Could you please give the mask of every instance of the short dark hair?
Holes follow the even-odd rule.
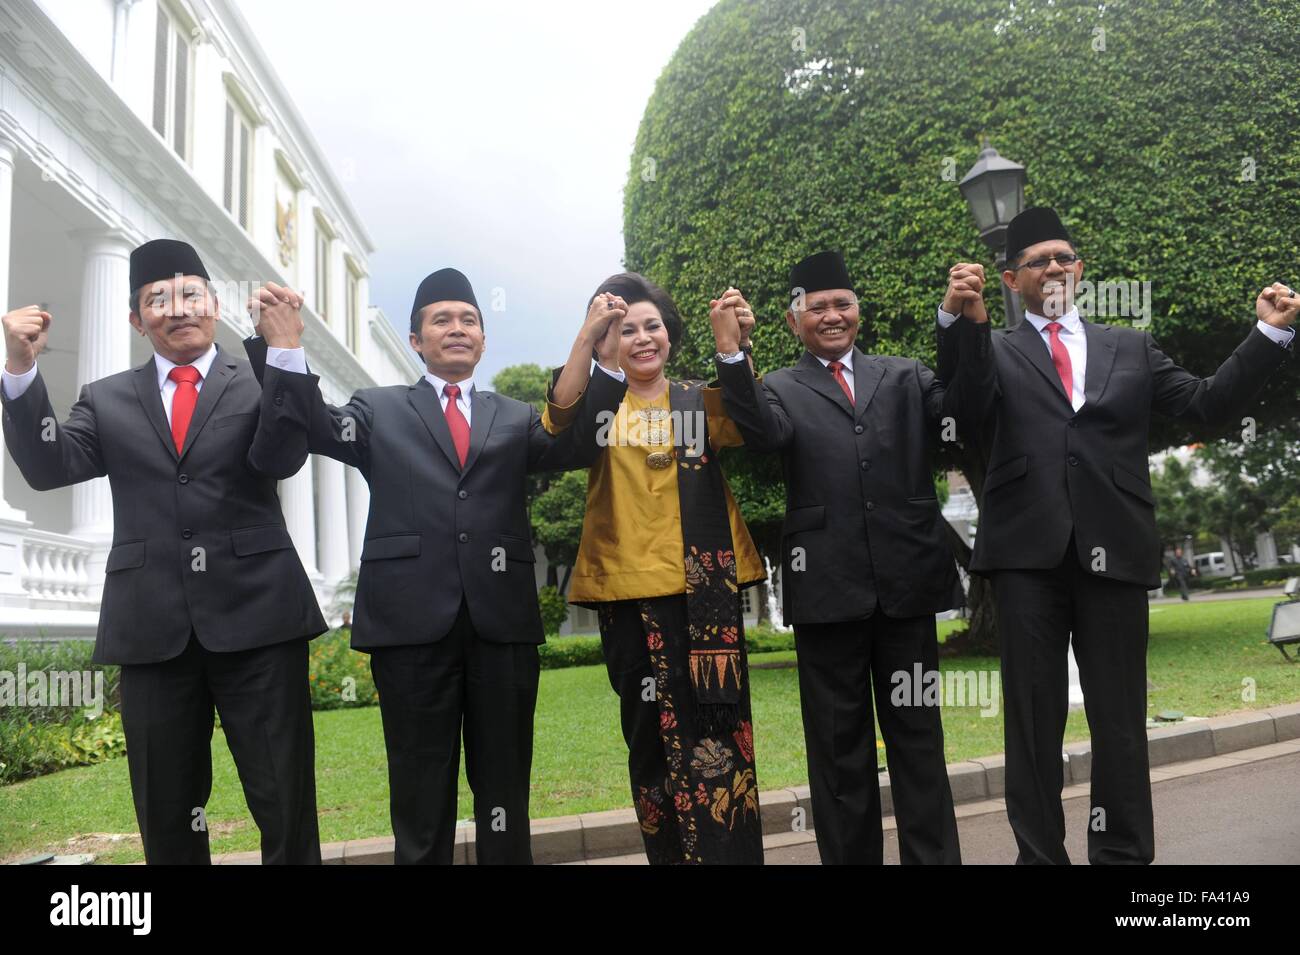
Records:
[[[421,332],[423,324],[423,307],[412,314],[410,321],[410,333],[418,337],[422,337]],[[464,303],[475,308],[479,320],[481,329],[485,330],[485,323],[482,311],[475,303]]]
[[[640,274],[633,272],[624,272],[608,277],[590,297],[587,306],[588,310],[596,297],[604,293],[611,293],[620,297],[630,306],[640,302],[649,302],[657,308],[668,331],[670,346],[675,348],[680,340],[683,329],[682,321],[677,307],[667,292]]]

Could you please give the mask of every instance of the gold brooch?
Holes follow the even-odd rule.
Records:
[[[649,454],[646,459],[647,465],[652,469],[664,469],[670,467],[674,458],[674,452],[670,451],[657,451]]]

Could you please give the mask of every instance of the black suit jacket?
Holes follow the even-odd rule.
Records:
[[[260,420],[269,447],[307,433],[310,450],[359,468],[369,484],[371,496],[353,617],[352,644],[359,649],[438,642],[450,631],[463,598],[478,637],[498,643],[544,643],[527,506],[527,474],[588,466],[597,454],[596,413],[615,413],[627,386],[596,370],[573,426],[556,436],[548,435],[532,405],[482,389],[473,392],[469,452],[462,471],[436,390],[422,377],[414,384],[361,389],[342,408],[325,404],[314,375],[293,373],[269,366],[261,373],[274,410]],[[247,341],[250,357],[264,356],[264,344]]]
[[[853,362],[855,402],[853,408],[829,371],[807,351],[794,367],[774,371],[758,381],[745,363],[716,363],[726,409],[752,450],[781,452],[787,497],[782,546],[783,617],[787,625],[849,621],[869,617],[878,604],[889,617],[928,615],[951,608],[957,601],[956,569],[933,481],[933,453],[946,416],[961,421],[961,388],[975,385],[978,363],[964,367],[964,381],[947,389],[924,364],[912,359],[866,354],[855,348]]]
[[[248,364],[219,349],[199,394],[182,453],[177,454],[162,402],[153,357],[137,368],[85,384],[66,421],[56,426],[54,441],[43,440],[44,421],[56,419],[40,372],[19,399],[2,396],[5,443],[24,477],[35,490],[48,490],[107,475],[113,503],[113,542],[108,558],[93,661],[110,664],[142,664],[167,660],[181,654],[193,632],[206,649],[228,653],[321,634],[327,627],[284,522],[275,483],[296,473],[306,459],[305,440],[253,450],[263,393]]]
[[[940,375],[955,374],[958,364],[991,349],[995,357],[996,383],[970,411],[983,423],[977,432],[988,459],[971,570],[984,573],[1005,569],[1049,569],[1062,562],[1072,532],[1081,564],[1099,575],[1152,588],[1159,586],[1162,549],[1156,526],[1148,463],[1151,411],[1206,424],[1224,423],[1244,413],[1270,373],[1289,358],[1290,351],[1254,329],[1211,377],[1201,378],[1176,365],[1144,330],[1083,321],[1087,347],[1084,404],[1076,415],[1039,333],[1027,319],[1011,331],[959,320],[947,331],[939,329]]]

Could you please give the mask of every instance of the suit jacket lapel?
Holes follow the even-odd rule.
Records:
[[[1085,407],[1089,404],[1095,404],[1099,401],[1111,374],[1117,351],[1116,337],[1108,326],[1084,321],[1082,325],[1087,345],[1085,380]]]
[[[157,366],[152,356],[144,364],[135,368],[133,377],[136,393],[145,414],[167,451],[174,460],[179,460],[163,405],[157,379]]]
[[[1039,332],[1026,317],[1005,339],[1041,373],[1051,387],[1053,392],[1072,407],[1070,396],[1066,395],[1059,375],[1052,361],[1050,353]]]
[[[202,429],[235,373],[235,363],[225,357],[218,346],[218,352],[213,361],[199,391],[194,412],[188,427],[182,451],[179,457],[183,459],[192,447],[198,434]]]
[[[426,378],[421,377],[417,383],[411,386],[407,396],[431,435],[451,464],[458,472],[462,469],[441,406],[440,398],[433,387]],[[471,443],[473,436],[473,427],[471,427]]]
[[[856,420],[861,421],[884,374],[882,363],[875,356],[866,354],[855,346],[854,353],[854,388]]]
[[[795,374],[799,380],[831,401],[852,418],[854,410],[843,391],[835,380],[831,372],[810,352],[806,351],[794,368]],[[855,384],[856,379],[857,359],[855,355]]]
[[[466,474],[474,465],[485,442],[494,419],[496,411],[494,396],[492,392],[478,392],[476,388],[471,393],[471,403],[470,442],[465,465],[463,470]]]

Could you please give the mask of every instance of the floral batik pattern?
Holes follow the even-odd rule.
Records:
[[[734,723],[723,732],[702,738],[690,673],[690,641],[683,614],[664,615],[665,601],[685,602],[681,596],[635,601],[655,684],[659,735],[664,757],[662,781],[656,786],[649,780],[633,780],[632,795],[650,864],[756,864],[762,862],[761,826],[748,681],[737,673],[741,696]],[[736,645],[741,648],[736,665],[744,671],[743,638],[737,634]],[[613,618],[601,613],[602,627],[613,624]]]

